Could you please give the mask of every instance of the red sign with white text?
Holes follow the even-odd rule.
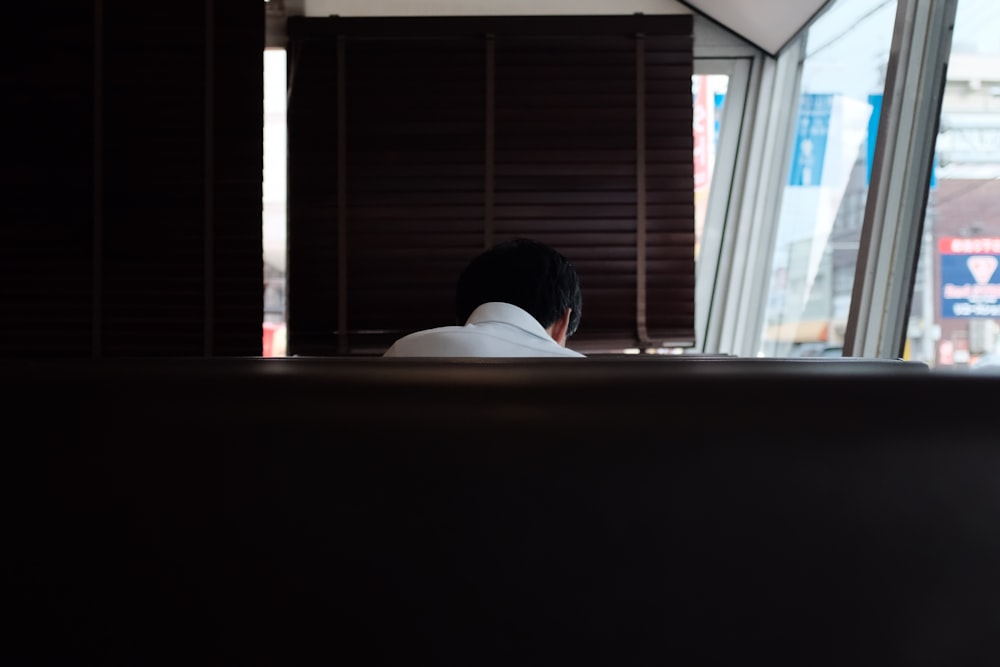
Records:
[[[939,240],[942,318],[1000,318],[1000,238],[943,237]]]

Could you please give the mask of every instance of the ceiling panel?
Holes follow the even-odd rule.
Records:
[[[768,53],[774,56],[834,0],[718,0],[679,0],[685,5],[713,20]]]

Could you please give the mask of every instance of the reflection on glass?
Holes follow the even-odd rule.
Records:
[[[869,0],[837,0],[809,29],[790,169],[782,199],[766,304],[764,328],[759,352],[760,356],[840,356],[849,308],[868,185],[869,171],[896,9],[895,0],[874,4]]]
[[[928,199],[921,250],[911,305],[906,355],[943,370],[1000,371],[1000,180],[1000,39],[1000,4],[993,0],[959,0],[937,140],[935,173]]]
[[[704,223],[714,165],[723,105],[729,81],[728,75],[692,75],[692,82],[694,156],[695,254],[697,260]]]

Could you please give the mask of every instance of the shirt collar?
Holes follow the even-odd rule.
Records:
[[[476,325],[494,322],[514,326],[526,332],[549,341],[556,342],[545,329],[530,313],[515,305],[503,302],[487,302],[477,307],[467,320],[466,325]]]

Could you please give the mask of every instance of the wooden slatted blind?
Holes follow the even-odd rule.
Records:
[[[398,336],[418,329],[454,323],[453,292],[458,273],[475,254],[497,241],[516,236],[530,236],[555,246],[577,266],[584,289],[583,320],[571,346],[587,353],[693,342],[694,256],[690,16],[635,16],[620,17],[503,17],[394,19],[292,18],[289,22],[289,352],[295,354],[378,354]]]

